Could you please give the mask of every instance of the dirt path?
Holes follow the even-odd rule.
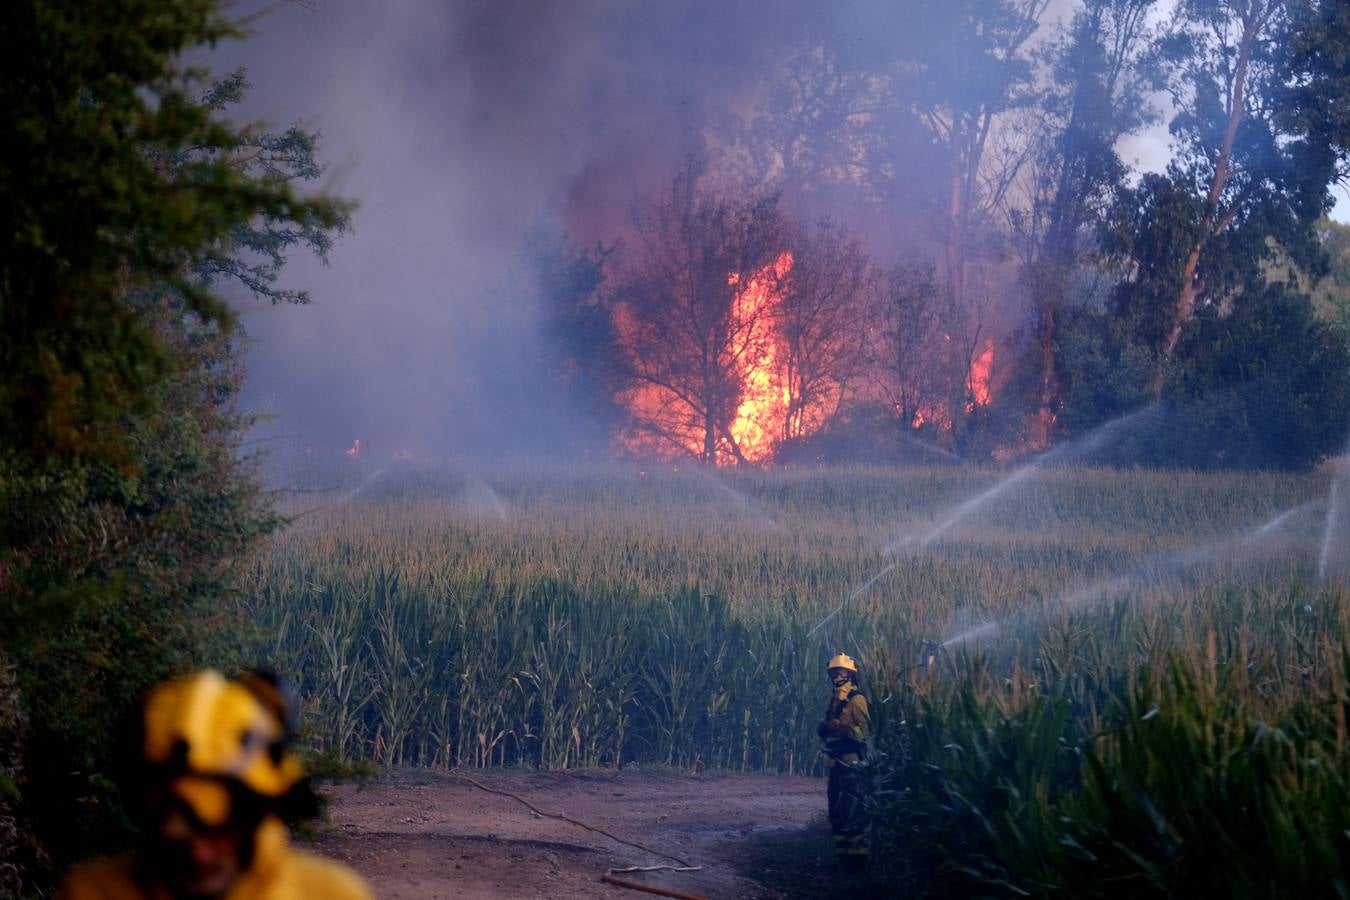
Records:
[[[380,898],[572,898],[613,896],[617,900],[652,896],[602,884],[598,879],[608,868],[671,862],[555,819],[540,817],[509,798],[492,795],[442,775],[403,772],[366,786],[342,785],[329,788],[331,823],[317,840],[317,851],[349,863],[366,877]],[[560,812],[633,841],[680,856],[705,868],[697,873],[655,873],[624,876],[710,898],[768,898],[817,896],[826,888],[832,848],[824,818],[824,781],[809,778],[704,774],[696,777],[650,772],[525,773],[493,771],[472,774],[485,785],[518,794],[546,812]]]

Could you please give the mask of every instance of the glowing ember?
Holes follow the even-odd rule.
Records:
[[[915,413],[911,425],[915,430],[927,425],[942,431],[949,431],[951,427],[951,420],[946,408],[941,403],[933,402],[921,406]]]

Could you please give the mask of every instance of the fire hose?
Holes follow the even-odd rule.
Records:
[[[449,775],[484,792],[513,799],[541,817],[559,820],[606,837],[616,842],[656,856],[672,860],[679,865],[636,866],[609,869],[599,878],[602,882],[624,888],[682,900],[705,900],[702,897],[619,877],[622,874],[642,872],[665,871],[684,873],[700,871],[703,867],[692,865],[685,859],[618,836],[606,830],[563,814],[546,812],[515,793],[490,787],[471,777],[456,770],[450,770]],[[937,641],[925,640],[924,645],[924,660],[898,671],[907,672],[917,668],[931,668],[942,654],[944,647]],[[850,769],[861,768],[856,764],[848,763],[821,747],[818,752],[823,755],[832,757]]]
[[[556,819],[604,836],[616,842],[635,848],[652,855],[672,860],[680,865],[637,866],[611,869],[600,877],[602,882],[639,891],[686,900],[705,900],[705,898],[631,880],[617,877],[621,873],[664,871],[683,873],[700,871],[703,867],[693,865],[682,858],[618,836],[606,830],[560,813],[551,813],[540,809],[522,797],[512,792],[490,787],[471,777],[455,770],[450,770],[449,775],[484,792],[513,799],[541,817]]]
[[[617,877],[616,873],[656,871],[661,870],[667,870],[679,872],[696,870],[701,867],[686,868],[666,866],[654,866],[650,867],[630,867],[622,869],[612,869],[602,875],[600,880],[605,883],[634,890],[672,898],[679,900],[707,900],[699,895],[693,895],[628,879]]]

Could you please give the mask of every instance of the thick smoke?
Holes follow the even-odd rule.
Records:
[[[269,308],[241,298],[244,322],[253,339],[247,402],[277,415],[269,428],[316,452],[334,453],[359,438],[380,458],[406,447],[417,455],[549,454],[600,443],[599,430],[562,400],[545,368],[539,291],[520,255],[527,233],[566,233],[584,245],[625,238],[636,198],[658,191],[690,155],[717,155],[764,102],[768,77],[782,79],[784,63],[804,47],[828,45],[842,68],[865,69],[893,55],[912,27],[904,4],[871,0],[823,4],[809,0],[681,0],[661,4],[608,0],[558,4],[511,0],[469,2],[324,0],[274,7],[255,22],[251,39],[219,48],[208,60],[218,73],[244,65],[254,86],[243,115],[281,126],[298,119],[323,131],[322,157],[331,164],[325,188],[359,201],[354,233],[338,243],[329,269],[297,256],[287,279],[312,291],[315,308]],[[865,208],[846,195],[785,198],[803,220],[827,214],[848,224],[879,263],[913,259],[915,245],[933,237],[919,197],[894,197],[880,207]],[[898,134],[889,162],[901,187],[931,182],[915,149]],[[1131,138],[1124,155],[1151,168],[1161,166],[1163,137],[1144,135]],[[1062,21],[1072,5],[1064,0],[1047,10],[1042,23]]]
[[[328,269],[302,257],[294,259],[287,280],[312,289],[315,308],[266,308],[242,300],[243,321],[253,339],[248,402],[277,414],[272,428],[306,446],[332,453],[359,437],[380,456],[402,447],[435,454],[547,451],[576,416],[553,402],[539,361],[537,296],[518,262],[524,235],[532,229],[567,229],[580,240],[611,240],[626,221],[635,195],[655,189],[688,154],[703,152],[707,130],[747,101],[773,48],[808,20],[733,2],[559,4],[493,1],[459,5],[411,0],[378,4],[344,1],[279,7],[256,22],[252,39],[220,48],[209,60],[217,73],[244,65],[254,86],[242,115],[280,125],[299,119],[323,131],[322,154],[331,165],[325,188],[359,201],[354,233],[339,242]]]
[[[864,65],[906,29],[904,5],[876,2],[835,4],[697,0],[660,4],[605,0],[573,5],[497,0],[454,5],[420,0],[381,3],[340,0],[280,7],[260,17],[250,41],[221,48],[209,60],[217,72],[245,65],[254,88],[244,115],[280,125],[300,118],[323,132],[323,156],[332,163],[327,188],[360,201],[354,232],[335,249],[330,269],[296,258],[287,277],[311,289],[317,309],[261,308],[244,301],[244,323],[257,342],[251,354],[249,402],[277,414],[272,427],[303,445],[332,452],[359,438],[380,455],[402,448],[437,454],[548,452],[589,431],[580,414],[557,402],[541,362],[538,296],[518,256],[526,233],[543,228],[588,243],[623,237],[635,199],[658,189],[690,155],[707,154],[752,114],[768,75],[793,49],[825,42],[846,65]],[[875,253],[904,228],[817,197],[804,216],[827,213],[850,221]]]

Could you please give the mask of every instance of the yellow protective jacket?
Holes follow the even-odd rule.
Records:
[[[824,743],[828,766],[833,766],[840,762],[852,764],[861,760],[867,744],[870,715],[867,700],[858,690],[856,686],[850,683],[836,691],[830,698],[820,730]]]
[[[340,864],[290,847],[286,828],[278,819],[268,817],[258,829],[253,863],[226,895],[224,900],[304,900],[309,897],[330,900],[370,900],[373,896],[363,881],[353,872]],[[68,875],[58,894],[59,900],[171,900],[171,894],[162,885],[144,884],[136,878],[135,857],[126,856],[89,863],[78,867]]]

